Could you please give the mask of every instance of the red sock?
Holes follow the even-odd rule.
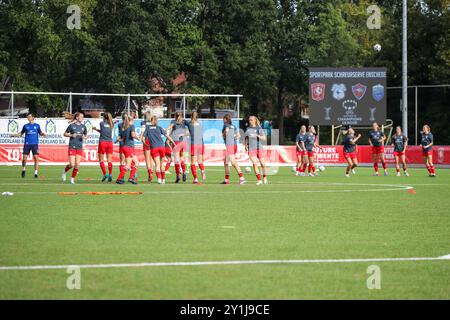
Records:
[[[161,179],[161,172],[158,172],[157,170],[156,175],[158,179]]]
[[[106,175],[106,170],[105,163],[104,162],[100,162],[100,165],[103,175]]]
[[[398,168],[396,168],[396,172],[399,173],[400,171],[400,169]]]
[[[72,173],[71,177],[74,178],[77,176],[79,170],[76,168],[74,168],[72,172]]]
[[[175,167],[176,175],[179,176],[180,174],[180,164],[179,163],[175,163]]]
[[[164,180],[165,180],[165,172],[161,172],[161,179]]]
[[[403,171],[407,171],[407,169],[406,165],[403,165]]]
[[[308,165],[308,173],[311,173],[312,169],[312,165]]]
[[[435,174],[435,169],[434,165],[430,167],[431,174]]]
[[[304,173],[306,171],[307,165],[308,164],[303,164],[301,171],[302,172]]]
[[[244,173],[240,172],[238,174],[240,178],[243,178],[243,174]]]
[[[181,164],[182,172],[185,173],[186,171],[186,165],[184,161],[182,161]]]
[[[266,178],[268,176],[265,174],[263,174],[263,178]]]
[[[257,180],[260,181],[261,180],[261,176],[258,172],[258,174],[256,174]]]
[[[111,176],[113,170],[113,166],[112,162],[108,162],[108,172]]]
[[[134,179],[135,175],[137,170],[135,165],[133,165],[131,166],[130,179]]]
[[[374,163],[374,165],[373,165],[376,173],[377,172],[379,171],[378,163]]]
[[[316,172],[316,167],[314,166],[312,166],[312,172]]]
[[[197,178],[196,166],[192,164],[191,167],[191,171],[194,178],[194,179],[198,179]]]
[[[203,163],[199,163],[198,165],[201,171],[203,172],[204,171],[204,167]]]
[[[70,170],[70,166],[68,165],[66,165],[65,170],[64,168],[65,172],[68,172]]]
[[[125,166],[121,165],[120,165],[119,169],[120,171],[119,175],[117,179],[117,180],[121,180],[123,179],[126,172],[126,170]]]
[[[229,180],[230,179],[230,175],[228,174],[225,175],[225,180]]]
[[[382,166],[385,171],[387,167],[386,162],[382,162]]]
[[[171,164],[172,163],[168,161],[166,164],[165,168],[165,172],[169,170]]]
[[[299,172],[301,172],[301,166],[298,166],[296,171]]]

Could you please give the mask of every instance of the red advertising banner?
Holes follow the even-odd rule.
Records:
[[[293,165],[296,161],[296,154],[294,146],[266,146],[265,151],[268,162],[274,165]],[[40,160],[42,164],[61,164],[68,162],[68,149],[66,145],[46,145],[42,144],[39,148],[40,154]],[[340,165],[345,164],[342,146],[324,146],[320,149],[316,149],[315,158],[318,163],[326,165]],[[4,165],[9,164],[19,164],[21,161],[23,145],[17,144],[0,144],[0,164]],[[222,165],[225,155],[225,149],[224,145],[206,145],[204,159],[206,165]],[[446,165],[450,165],[450,146],[433,146],[433,156],[435,164]],[[407,148],[406,156],[408,164],[422,164],[423,162],[421,147],[417,146],[411,146]],[[83,164],[97,163],[97,146],[93,145],[86,145],[84,148]],[[358,146],[358,159],[361,164],[368,164],[372,162],[371,146]],[[249,159],[242,145],[238,147],[237,159],[241,164],[248,163]],[[385,157],[388,163],[394,163],[393,147],[387,146],[385,149]],[[143,150],[141,146],[136,146],[136,153],[140,162],[144,162]],[[117,144],[114,148],[113,162],[119,162],[118,148]],[[32,160],[31,154],[28,160]]]

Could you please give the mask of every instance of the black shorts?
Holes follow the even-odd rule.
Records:
[[[37,144],[32,144],[34,145],[24,145],[23,152],[24,155],[28,156],[30,154],[30,150],[33,154],[34,155],[39,155],[39,149]]]

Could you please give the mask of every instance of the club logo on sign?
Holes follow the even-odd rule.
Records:
[[[311,87],[312,99],[315,101],[320,101],[324,100],[325,94],[325,84],[321,83],[314,83],[310,85],[312,86]]]
[[[93,126],[91,122],[92,121],[86,120],[85,119],[84,124],[86,127],[88,133],[92,133],[93,131]]]
[[[353,94],[357,100],[361,100],[364,96],[366,92],[367,88],[368,87],[360,83],[357,84],[352,86],[352,90]]]
[[[353,114],[358,104],[356,101],[352,100],[346,100],[342,103],[342,107],[346,110],[346,114]]]
[[[333,84],[331,90],[333,93],[333,97],[334,99],[339,101],[343,99],[344,99],[346,91],[347,90],[345,84]]]
[[[379,84],[372,87],[372,95],[375,101],[379,102],[380,101],[384,98],[385,93],[384,86],[380,84]]]
[[[11,133],[18,133],[19,129],[19,126],[17,121],[13,120],[9,120],[8,123],[8,132]]]
[[[56,125],[54,121],[52,120],[47,120],[46,123],[46,132],[52,134],[56,133]]]

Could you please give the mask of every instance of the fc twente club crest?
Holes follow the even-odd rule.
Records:
[[[367,88],[368,87],[360,83],[357,84],[352,86],[352,90],[353,94],[357,100],[361,100],[364,96],[366,92]]]
[[[333,84],[331,90],[333,94],[333,97],[334,99],[339,101],[345,98],[345,94],[347,89],[345,84]]]
[[[312,99],[315,101],[320,101],[324,100],[325,94],[325,84],[321,83],[314,83],[310,85],[312,86],[311,87]]]
[[[384,98],[385,93],[384,86],[380,84],[379,84],[372,87],[372,95],[375,101],[379,102],[380,101]]]

